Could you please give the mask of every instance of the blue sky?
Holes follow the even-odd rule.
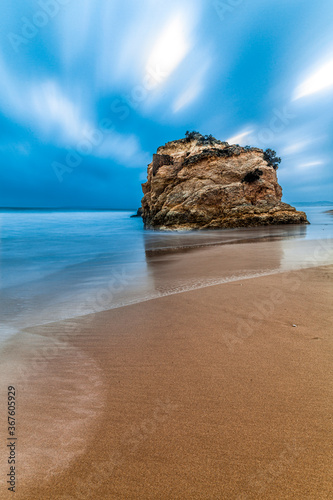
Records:
[[[147,164],[158,146],[170,140],[183,137],[186,130],[196,130],[230,142],[275,149],[282,158],[278,174],[286,202],[332,200],[333,116],[333,3],[329,0],[318,2],[303,0],[95,0],[19,0],[3,3],[0,21],[0,206],[90,207],[131,208],[139,206],[141,197],[141,183],[145,181]]]

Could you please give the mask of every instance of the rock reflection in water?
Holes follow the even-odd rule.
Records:
[[[279,271],[284,254],[283,241],[294,239],[303,239],[306,234],[307,226],[271,227],[203,232],[173,233],[150,232],[145,235],[146,260],[148,267],[148,271],[155,283],[155,290],[164,293],[185,290],[241,279],[247,277]]]

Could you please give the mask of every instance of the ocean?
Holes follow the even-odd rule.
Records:
[[[277,273],[286,270],[332,263],[333,216],[325,212],[333,206],[314,205],[297,207],[306,212],[311,223],[307,226],[284,226],[206,231],[172,232],[144,231],[141,218],[131,218],[132,211],[15,209],[4,209],[0,211],[0,342],[23,328],[119,307],[169,294],[265,274]],[[182,273],[181,260],[188,258],[191,252],[208,252],[212,248],[220,248],[221,257],[215,267],[213,261],[211,275],[201,275],[200,266],[194,266],[191,275]],[[232,263],[223,257],[223,251],[231,248],[237,249],[237,259]],[[254,256],[253,260],[245,258],[252,252]]]

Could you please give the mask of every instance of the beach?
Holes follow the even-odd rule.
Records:
[[[331,100],[333,89],[332,28],[333,2],[214,1],[194,0],[142,1],[38,0],[6,3],[0,18],[0,116],[2,133],[0,147],[0,500],[333,500],[333,179],[332,175],[333,127]]]
[[[3,349],[1,370],[2,390],[9,384],[17,387],[18,476],[16,498],[29,499],[121,498],[132,499],[217,499],[327,499],[332,497],[332,455],[331,450],[333,397],[332,370],[332,266],[313,266],[308,268],[237,280],[172,294],[107,311],[27,329],[11,339]],[[7,465],[3,459],[1,466],[1,489]],[[2,426],[1,446],[5,446],[5,430]],[[199,259],[202,273],[210,272]],[[198,256],[194,253],[189,267]]]

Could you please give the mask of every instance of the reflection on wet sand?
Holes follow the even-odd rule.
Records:
[[[279,272],[284,254],[284,246],[285,240],[305,238],[306,227],[302,226],[293,227],[259,228],[253,228],[249,230],[231,230],[210,232],[201,236],[202,233],[180,234],[170,238],[169,234],[161,233],[147,235],[145,239],[146,259],[149,275],[153,278],[155,291],[162,293],[169,293],[188,290],[254,276]]]
[[[146,256],[150,256],[155,254],[164,252],[169,253],[174,251],[199,248],[217,245],[224,245],[255,242],[262,241],[273,241],[282,239],[301,238],[305,238],[308,230],[308,226],[302,225],[281,225],[279,226],[271,226],[248,228],[228,229],[209,231],[184,231],[180,232],[160,231],[147,231],[144,235],[144,240]]]

